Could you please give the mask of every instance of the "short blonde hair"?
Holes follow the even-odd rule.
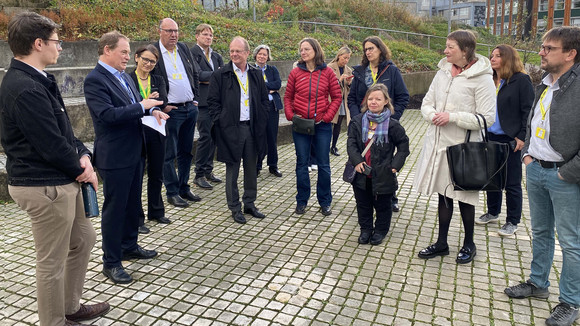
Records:
[[[365,95],[361,109],[361,113],[363,113],[367,111],[368,110],[367,105],[367,101],[368,97],[372,92],[377,91],[381,91],[388,102],[385,107],[386,107],[390,110],[391,114],[395,113],[393,105],[391,99],[389,95],[387,86],[381,83],[377,84],[375,84],[368,88],[368,89]],[[384,112],[384,107],[383,110]]]

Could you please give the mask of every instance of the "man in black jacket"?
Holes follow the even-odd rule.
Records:
[[[166,126],[166,149],[163,176],[166,189],[168,202],[177,207],[189,207],[188,201],[201,201],[200,197],[192,193],[188,184],[191,165],[193,158],[192,150],[193,146],[194,131],[198,113],[199,67],[192,57],[189,49],[184,43],[178,42],[179,32],[177,23],[172,18],[166,18],[161,21],[159,26],[160,40],[154,44],[159,49],[160,55],[157,65],[151,73],[163,76],[165,80],[168,94],[168,104],[164,110],[170,117]],[[165,217],[154,219],[160,223],[170,223],[169,219]],[[177,161],[177,173],[174,167]]]
[[[257,176],[256,165],[258,154],[264,152],[266,145],[266,132],[268,99],[266,86],[260,71],[248,65],[247,61],[250,51],[248,42],[244,38],[237,36],[230,44],[230,52],[231,62],[213,74],[210,82],[211,86],[207,100],[214,125],[215,142],[217,147],[217,160],[226,164],[226,196],[229,209],[235,222],[242,224],[247,223],[241,208],[237,183],[241,161],[243,160],[244,174],[244,194],[242,200],[244,204],[244,212],[261,219],[266,217],[254,205],[257,195]]]
[[[196,36],[197,44],[191,48],[191,52],[194,59],[198,64],[200,68],[200,90],[199,105],[198,126],[199,137],[197,142],[195,176],[194,183],[201,188],[206,189],[212,189],[213,187],[207,180],[218,183],[222,181],[212,173],[213,169],[213,161],[215,153],[215,146],[210,133],[212,125],[212,121],[209,115],[209,109],[207,103],[207,97],[210,78],[214,71],[220,69],[224,64],[221,55],[213,51],[211,47],[213,40],[213,28],[207,24],[199,24],[196,29]]]
[[[2,143],[7,157],[7,170],[10,196],[30,216],[37,259],[36,264],[37,306],[40,325],[71,325],[75,322],[92,319],[105,314],[110,308],[106,302],[94,305],[80,304],[90,253],[96,241],[96,234],[91,222],[85,215],[80,183],[90,183],[97,189],[98,181],[91,162],[91,153],[74,135],[58,86],[53,75],[44,71],[47,65],[56,64],[62,47],[57,32],[59,26],[49,19],[29,11],[15,16],[8,25],[8,42],[14,57],[0,87],[0,126]]]

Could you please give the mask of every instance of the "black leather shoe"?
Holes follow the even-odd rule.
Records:
[[[419,252],[418,257],[424,259],[428,259],[433,258],[437,256],[441,256],[448,255],[449,253],[449,249],[447,245],[442,245],[435,243],[423,249]]]
[[[148,250],[139,246],[134,250],[129,252],[125,252],[123,253],[122,260],[144,259],[149,259],[153,258],[157,256],[157,252],[154,250]]]
[[[332,214],[332,211],[330,206],[325,206],[321,207],[321,212],[324,216],[328,216]]]
[[[332,147],[330,150],[330,153],[334,155],[335,156],[340,156],[340,154],[337,149],[336,147]]]
[[[263,213],[261,213],[258,209],[254,207],[255,208],[244,208],[244,211],[242,211],[246,214],[249,214],[254,217],[257,218],[262,219],[266,217]]]
[[[167,218],[163,216],[158,218],[152,218],[148,220],[150,221],[154,221],[161,224],[169,224],[171,223],[170,219]]]
[[[197,202],[201,201],[201,197],[192,193],[193,192],[189,191],[188,192],[181,194],[180,193],[180,197],[186,200],[190,201]]]
[[[209,190],[213,189],[213,187],[212,185],[208,183],[207,179],[204,177],[199,177],[194,179],[194,184],[203,189],[207,189]]]
[[[277,177],[282,177],[282,173],[280,172],[278,168],[274,167],[270,167],[269,170],[270,173]]]
[[[235,222],[242,224],[245,224],[246,222],[246,220],[244,216],[241,211],[234,211],[236,212],[232,212],[232,216]]]
[[[358,243],[361,244],[368,244],[370,240],[372,232],[370,231],[361,231],[361,233],[358,239]]]
[[[397,203],[392,203],[392,212],[398,212],[400,211],[399,204]]]
[[[211,181],[209,182],[220,183],[223,181],[217,177],[212,173],[211,173],[207,175],[206,176],[206,180]]]
[[[109,269],[104,267],[102,273],[116,284],[126,284],[132,282],[132,277],[127,273],[126,272],[122,266],[118,266],[120,267],[114,267]]]
[[[179,196],[177,195],[168,197],[167,198],[168,203],[176,207],[188,207],[189,205],[189,203]]]
[[[306,205],[297,205],[294,213],[300,215],[304,214],[305,213]]]
[[[144,225],[140,226],[139,226],[138,230],[139,234],[146,234],[150,233],[150,229],[148,228]]]
[[[373,245],[378,245],[382,243],[386,236],[386,234],[377,233],[375,232],[372,236],[370,240],[370,244]]]
[[[473,248],[465,247],[465,246],[461,248],[457,256],[456,261],[459,264],[464,264],[468,263],[472,261],[476,255],[476,248],[474,244]]]

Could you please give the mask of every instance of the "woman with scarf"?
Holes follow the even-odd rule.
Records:
[[[350,89],[350,85],[353,77],[352,72],[352,68],[347,65],[351,56],[351,49],[346,46],[340,48],[336,56],[328,65],[334,72],[340,84],[342,95],[342,101],[338,111],[332,121],[333,125],[333,137],[330,151],[333,155],[338,156],[340,155],[336,146],[341,129],[342,122],[346,116],[347,127],[350,122],[350,114],[347,103],[347,99]]]
[[[357,243],[377,245],[381,244],[389,231],[392,213],[390,205],[393,194],[397,189],[396,174],[403,166],[409,153],[409,140],[404,129],[397,120],[393,119],[394,109],[387,87],[383,84],[375,84],[368,88],[362,104],[361,114],[352,118],[348,133],[347,148],[349,162],[355,166],[356,174],[353,183],[353,189],[357,205],[358,220],[361,232]],[[373,207],[376,213],[376,219],[373,226]],[[365,151],[366,146],[370,146],[369,150]]]
[[[409,94],[400,71],[391,60],[391,51],[379,36],[369,36],[362,42],[362,46],[364,53],[360,65],[353,67],[353,76],[351,86],[347,100],[351,118],[359,114],[367,89],[374,84],[384,84],[387,88],[395,111],[392,116],[393,119],[398,120],[400,119],[409,102]],[[393,193],[392,204],[392,208],[393,212],[399,212],[398,198]]]

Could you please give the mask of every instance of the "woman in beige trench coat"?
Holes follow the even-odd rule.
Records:
[[[439,194],[438,210],[439,220],[439,233],[437,242],[420,251],[418,257],[428,259],[449,254],[447,236],[453,211],[453,199],[458,201],[465,232],[464,242],[455,262],[462,264],[471,262],[476,254],[476,249],[473,238],[475,211],[474,205],[478,202],[478,191],[454,191],[451,183],[446,155],[446,147],[464,142],[467,130],[480,130],[475,113],[481,114],[485,117],[488,127],[495,122],[495,89],[492,77],[492,69],[488,59],[475,53],[475,36],[470,31],[458,30],[448,35],[446,45],[445,56],[438,64],[439,69],[423,101],[421,111],[424,118],[429,124],[416,171],[413,187],[423,195]],[[477,141],[477,133],[472,133],[472,141]]]
[[[352,68],[347,65],[351,56],[351,51],[346,45],[345,47],[340,48],[336,56],[328,65],[334,72],[340,84],[342,95],[342,101],[339,109],[332,121],[333,125],[333,136],[331,146],[330,153],[336,156],[340,155],[336,146],[340,132],[342,123],[342,122],[346,116],[347,126],[350,122],[350,114],[347,103],[347,98],[350,90],[350,86],[352,79]]]

